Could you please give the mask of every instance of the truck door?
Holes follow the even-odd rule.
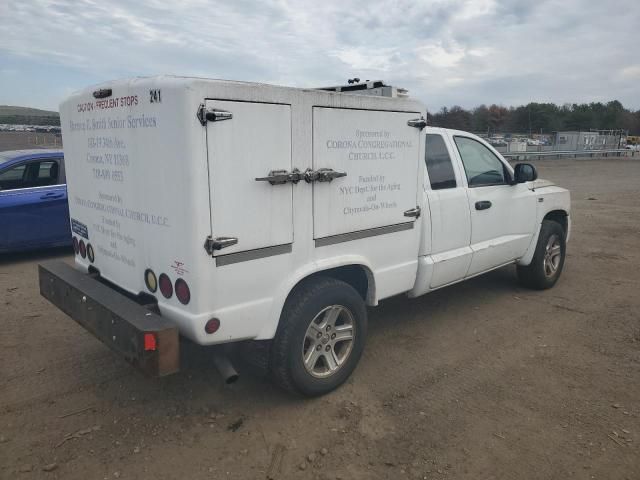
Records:
[[[290,244],[293,240],[292,183],[286,181],[281,183],[255,180],[276,171],[292,171],[291,148],[291,114],[289,105],[215,100],[207,100],[205,105],[213,120],[206,123],[211,207],[212,252],[214,256],[251,251]],[[268,255],[268,249],[263,254]]]
[[[313,183],[313,220],[316,245],[330,244],[334,242],[411,229],[419,212],[417,198],[418,170],[420,166],[421,144],[421,130],[410,125],[410,121],[420,117],[420,113],[372,111],[349,109],[314,107],[313,112],[313,171],[326,173]],[[394,246],[406,250],[406,261],[416,261],[420,234],[416,232],[408,237],[411,243]]]
[[[463,279],[466,275],[470,265],[473,252],[470,246],[471,234],[471,221],[467,193],[463,180],[463,174],[458,163],[452,161],[450,140],[445,130],[432,129],[426,135],[426,163],[430,186],[427,192],[431,217],[431,242],[430,249],[421,251],[421,255],[431,255],[433,262],[433,273],[431,279],[430,288],[436,288]]]

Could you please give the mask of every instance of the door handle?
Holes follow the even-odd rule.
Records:
[[[341,172],[335,171],[330,168],[322,168],[315,170],[307,169],[304,173],[304,179],[307,183],[318,182],[330,182],[334,179],[347,176],[347,172]]]
[[[479,201],[475,203],[475,209],[478,210],[484,210],[489,209],[492,205],[493,204],[489,201]]]
[[[49,192],[45,194],[41,196],[40,195],[40,199],[54,199],[63,197],[64,194],[59,192]]]
[[[255,181],[266,181],[273,185],[277,185],[284,184],[290,182],[296,184],[305,176],[295,167],[291,173],[286,170],[274,170],[270,171],[266,177],[261,177],[255,178]]]

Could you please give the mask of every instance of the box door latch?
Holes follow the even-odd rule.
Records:
[[[232,237],[219,237],[213,238],[212,236],[208,236],[205,241],[204,246],[206,251],[209,255],[213,255],[215,251],[223,249],[238,243],[238,238]]]
[[[272,185],[277,185],[289,183],[297,184],[304,176],[302,172],[301,173],[299,169],[295,168],[290,172],[286,170],[273,170],[268,173],[267,176],[255,178],[255,181],[264,181],[268,182]]]
[[[285,170],[271,170],[266,177],[259,177],[254,179],[257,181],[264,181],[268,182],[272,185],[284,184],[289,182],[295,184],[297,184],[300,180],[304,180],[306,183],[321,182],[330,182],[334,179],[348,176],[346,172],[338,172],[328,168],[322,168],[317,170],[313,170],[309,168],[303,172],[296,168],[295,167],[291,173]]]
[[[217,121],[229,120],[233,118],[233,114],[231,112],[217,109],[213,108],[206,108],[205,104],[200,104],[196,115],[201,124],[201,125],[205,126],[208,121],[214,122]]]

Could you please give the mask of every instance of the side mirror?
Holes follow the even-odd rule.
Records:
[[[515,165],[514,174],[514,183],[516,184],[523,183],[536,180],[538,178],[538,174],[536,169],[534,165],[527,163],[520,163]]]

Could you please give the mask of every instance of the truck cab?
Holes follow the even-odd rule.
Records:
[[[316,89],[299,89],[241,82],[163,76],[110,82],[75,93],[61,105],[71,224],[76,249],[76,269],[59,264],[41,266],[41,293],[131,362],[159,376],[178,371],[179,337],[212,347],[246,341],[266,343],[264,362],[278,385],[304,395],[320,395],[337,387],[353,373],[365,345],[368,307],[399,293],[413,297],[514,262],[523,283],[539,289],[554,285],[562,269],[569,230],[569,193],[565,190],[537,179],[535,166],[522,163],[513,168],[490,145],[470,133],[426,127],[426,107],[402,90],[377,81]],[[221,354],[215,364],[232,379],[231,367]]]
[[[419,271],[414,288],[409,295],[415,296],[514,262],[523,267],[530,264],[535,250],[541,223],[546,218],[552,218],[561,225],[566,239],[569,235],[570,221],[568,213],[569,194],[566,190],[555,186],[549,182],[537,180],[537,173],[534,166],[522,163],[514,169],[492,146],[479,137],[467,132],[441,128],[425,127],[426,149],[426,174],[423,186],[424,204],[429,207],[430,221],[423,224]]]

